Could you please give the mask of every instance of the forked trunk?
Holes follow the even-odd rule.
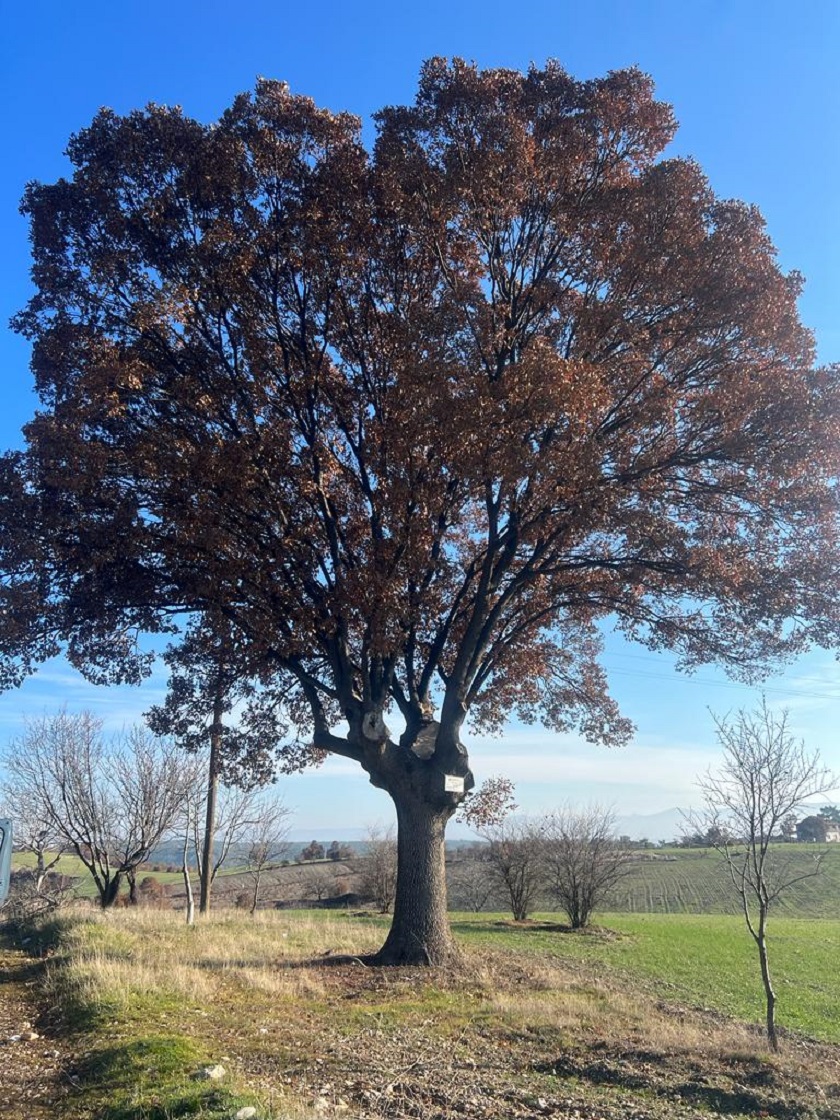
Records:
[[[112,907],[115,903],[119,895],[122,879],[122,872],[117,872],[114,876],[105,886],[100,896],[100,904],[103,909]]]
[[[442,965],[456,957],[457,952],[448,919],[444,848],[445,826],[454,809],[429,806],[412,789],[391,793],[396,806],[398,826],[398,874],[392,926],[383,947],[376,956],[376,963],[386,965]]]

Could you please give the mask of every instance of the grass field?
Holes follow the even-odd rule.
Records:
[[[320,1116],[486,1120],[531,1120],[544,1116],[695,1120],[699,1116],[835,1120],[840,1117],[839,1048],[785,1031],[782,1056],[771,1056],[752,1022],[759,1017],[756,968],[742,930],[732,917],[607,915],[595,932],[572,934],[540,921],[517,926],[501,916],[455,915],[464,961],[452,970],[392,970],[367,967],[356,957],[381,944],[384,923],[378,919],[318,911],[247,916],[223,911],[190,929],[169,911],[89,911],[61,918],[39,935],[49,951],[47,1003],[62,1008],[64,1028],[80,1054],[72,1075],[76,1087],[58,1120],[168,1120],[186,1115],[229,1120],[241,1106],[256,1107],[258,1120],[300,1120]],[[825,1040],[840,1040],[833,1010],[840,1002],[836,961],[840,923],[778,921],[773,948],[780,978],[780,1023]],[[228,1072],[218,1085],[194,1080],[195,1070],[220,1062]]]
[[[53,870],[58,874],[73,876],[87,876],[87,870],[81,860],[74,855],[66,854],[61,856]],[[27,868],[34,868],[36,864],[35,854],[31,852],[13,852],[11,863],[12,871]]]

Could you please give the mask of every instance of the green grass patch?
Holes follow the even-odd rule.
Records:
[[[65,1028],[82,1057],[72,1072],[77,1090],[67,1103],[60,1120],[175,1120],[182,1117],[228,1120],[243,1105],[256,1103],[252,1094],[240,1091],[229,1073],[221,1082],[199,1078],[200,1071],[221,1061],[210,1039],[184,1029],[184,992],[166,985],[166,948],[149,927],[114,924],[100,913],[55,921],[41,934],[51,945],[48,985],[62,1012]],[[143,956],[159,955],[159,984],[153,983]],[[178,926],[179,940],[195,932]]]
[[[100,1120],[172,1120],[182,1117],[228,1117],[244,1102],[244,1098],[226,1089],[195,1080],[189,1072],[200,1066],[204,1057],[199,1047],[186,1038],[169,1035],[149,1035],[132,1041],[127,1040],[115,1045],[96,1046],[74,1072],[85,1087],[86,1106]]]

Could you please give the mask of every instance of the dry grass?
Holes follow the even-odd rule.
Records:
[[[317,998],[325,993],[318,968],[301,966],[302,960],[374,951],[382,937],[379,932],[331,915],[322,919],[285,917],[269,912],[248,917],[227,912],[211,915],[188,928],[181,915],[165,911],[121,909],[107,912],[84,910],[65,936],[61,984],[72,989],[77,1000],[89,1006],[125,1009],[139,997],[162,996],[206,1005],[218,996],[223,984],[235,981],[245,989],[290,999]]]
[[[524,959],[517,963],[523,972],[516,973],[511,982],[504,979],[508,971],[503,956],[494,956],[478,972],[486,989],[488,1003],[510,1024],[593,1035],[609,1046],[640,1046],[676,1053],[716,1056],[731,1052],[766,1055],[767,1049],[763,1036],[744,1024],[719,1016],[700,1016],[685,1009],[664,1004],[636,990],[626,991],[617,980],[537,958]]]

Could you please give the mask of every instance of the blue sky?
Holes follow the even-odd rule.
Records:
[[[86,124],[102,104],[123,112],[151,101],[182,105],[189,115],[210,121],[259,75],[280,78],[328,108],[351,110],[366,119],[381,105],[411,100],[422,59],[438,54],[520,68],[553,56],[579,78],[636,63],[653,75],[659,96],[673,104],[681,126],[673,150],[698,158],[718,194],[759,204],[785,268],[798,268],[807,278],[801,317],[815,331],[821,361],[840,361],[840,82],[840,3],[820,0],[794,5],[787,0],[693,0],[607,0],[500,3],[451,0],[412,5],[325,0],[319,5],[253,2],[242,7],[211,0],[178,3],[33,0],[6,6],[0,56],[0,103],[3,107],[4,169],[0,186],[0,322],[4,323],[29,295],[27,232],[16,206],[28,179],[53,180],[67,169],[62,153],[70,134]],[[632,746],[610,751],[536,729],[512,726],[500,741],[470,741],[477,776],[507,772],[517,783],[519,803],[535,811],[566,800],[598,799],[625,813],[649,813],[692,802],[694,776],[718,759],[708,707],[719,713],[756,703],[757,692],[737,687],[712,668],[686,679],[673,673],[669,661],[609,637],[605,657],[614,693],[639,730]],[[116,728],[132,720],[159,697],[160,683],[152,679],[142,690],[91,690],[63,664],[55,664],[19,691],[0,696],[0,742],[19,733],[24,714],[90,706]],[[834,654],[817,650],[768,683],[768,700],[790,709],[796,730],[840,772],[840,682]],[[296,826],[323,833],[390,818],[390,804],[348,763],[333,759],[320,773],[287,780],[287,802],[296,809]],[[3,391],[0,412],[0,447],[16,446],[33,407],[26,345],[4,328],[0,340]]]

